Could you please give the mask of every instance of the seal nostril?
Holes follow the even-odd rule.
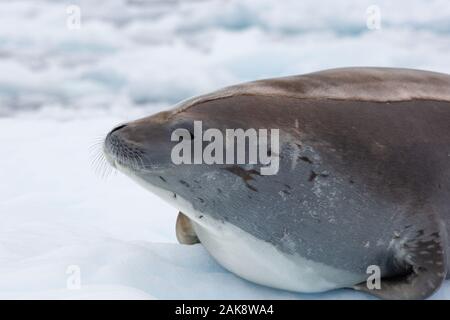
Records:
[[[125,125],[120,125],[112,130],[110,133],[111,134],[114,132],[119,130],[127,126],[128,125],[123,124]]]

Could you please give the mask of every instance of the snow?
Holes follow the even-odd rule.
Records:
[[[372,1],[273,1],[268,0],[190,1],[142,1],[138,0],[78,1],[0,1],[0,220],[0,298],[125,299],[241,299],[368,299],[367,295],[349,290],[338,290],[321,294],[301,294],[267,288],[245,281],[220,267],[201,245],[187,246],[177,244],[174,231],[177,211],[121,174],[114,173],[102,178],[102,170],[92,166],[92,158],[102,137],[116,124],[159,111],[180,100],[227,85],[254,79],[302,73],[333,67],[361,65],[411,67],[450,73],[450,9],[446,0],[422,1],[376,1],[381,10],[381,30],[369,30],[366,26],[366,10]],[[79,4],[82,15],[81,30],[68,30],[66,9],[69,4]],[[70,284],[73,266],[80,272],[81,288],[73,288]],[[433,298],[450,298],[450,284],[448,280]]]

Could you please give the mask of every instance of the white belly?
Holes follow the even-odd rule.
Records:
[[[205,225],[202,220],[202,225],[194,223],[195,230],[201,242],[209,252],[223,267],[247,280],[266,286],[298,292],[319,292],[344,287],[348,287],[364,281],[360,276],[294,255],[289,255],[282,252],[269,243],[256,238],[231,224],[215,223],[215,225]]]

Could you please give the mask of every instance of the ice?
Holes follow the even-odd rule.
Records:
[[[367,295],[349,290],[310,295],[280,291],[256,285],[235,276],[218,265],[200,245],[186,246],[177,244],[174,231],[177,211],[120,174],[114,172],[104,179],[92,166],[92,147],[116,124],[162,110],[183,99],[227,85],[255,79],[296,74],[337,67],[365,65],[420,68],[450,73],[450,8],[447,0],[421,1],[375,1],[381,10],[381,30],[369,30],[366,25],[366,11],[373,1],[289,0],[167,1],[118,0],[78,1],[0,1],[0,185],[0,298],[87,299],[196,299],[237,298],[272,299],[369,299]],[[80,31],[66,28],[68,5],[80,5],[82,17]],[[80,268],[81,289],[72,289],[67,285],[71,275],[66,273],[72,265]],[[434,298],[450,298],[450,287],[447,281]]]

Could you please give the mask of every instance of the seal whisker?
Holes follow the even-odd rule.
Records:
[[[103,149],[104,139],[99,140],[95,142],[89,147],[90,159],[90,164],[93,169],[94,173],[102,179],[106,179],[111,173],[114,169],[109,165],[104,154]]]

